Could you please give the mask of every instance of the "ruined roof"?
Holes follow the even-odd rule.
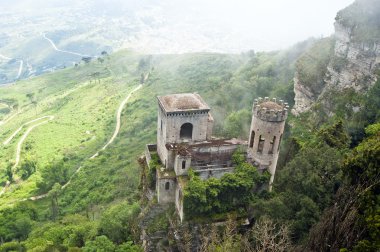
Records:
[[[221,146],[242,145],[247,145],[247,141],[239,139],[233,138],[231,139],[214,139],[193,143],[190,144],[186,143],[179,143],[181,144],[173,143],[168,143],[165,145],[168,150],[176,150],[181,153],[180,154],[184,156],[189,153],[189,149],[196,147],[211,147],[216,146],[214,147]]]
[[[190,110],[210,110],[209,106],[207,105],[200,95],[193,93],[183,93],[181,94],[174,94],[162,96],[157,97],[164,110],[167,112],[185,111]]]
[[[282,110],[284,108],[281,105],[275,102],[271,101],[265,101],[259,104],[261,105],[259,106],[264,107],[268,109],[278,110]]]

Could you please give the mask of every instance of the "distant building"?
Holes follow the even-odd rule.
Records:
[[[237,139],[218,139],[212,137],[213,119],[210,113],[210,108],[198,94],[184,93],[186,94],[175,94],[158,97],[157,144],[148,144],[146,150],[146,157],[149,165],[153,151],[157,153],[163,166],[156,172],[156,191],[158,203],[163,204],[171,202],[175,203],[178,214],[183,219],[183,192],[190,166],[203,180],[211,177],[220,178],[223,174],[233,172],[234,166],[232,159],[233,153],[239,148],[245,149],[247,156],[247,161],[255,165],[261,170],[267,170],[271,173],[270,185],[274,179],[280,144],[288,111],[288,105],[282,101],[258,98],[254,103],[249,141]]]

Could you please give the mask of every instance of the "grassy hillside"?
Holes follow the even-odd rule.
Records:
[[[20,163],[16,168],[16,176],[23,179],[12,183],[0,200],[1,209],[8,209],[10,216],[18,213],[19,209],[24,207],[37,214],[25,216],[29,226],[25,235],[16,232],[13,236],[3,236],[17,227],[5,225],[10,218],[2,219],[0,213],[0,221],[5,229],[0,229],[0,236],[7,241],[14,239],[23,240],[30,236],[25,245],[29,250],[44,244],[55,224],[62,229],[77,214],[82,215],[85,223],[95,224],[92,235],[81,240],[96,240],[95,235],[105,235],[113,242],[119,242],[109,233],[96,226],[105,218],[107,212],[126,204],[133,209],[132,204],[138,200],[139,173],[137,159],[143,152],[146,143],[156,142],[156,127],[157,95],[185,92],[198,92],[212,108],[212,112],[216,120],[215,134],[222,136],[240,137],[247,138],[247,131],[250,121],[250,111],[253,99],[259,96],[275,96],[289,101],[293,100],[292,81],[295,60],[310,43],[304,43],[284,52],[262,53],[249,53],[238,55],[208,54],[160,55],[150,56],[124,51],[105,57],[103,63],[97,60],[51,74],[19,82],[14,85],[1,88],[0,99],[13,108],[5,117],[12,119],[0,126],[0,141],[5,141],[23,124],[43,116],[55,116],[52,120],[33,129],[28,136],[22,146]],[[28,129],[41,121],[37,121],[24,126],[7,145],[2,145],[0,149],[0,182],[3,186],[9,178],[9,169],[14,163],[17,144]],[[134,93],[122,113],[121,130],[115,141],[94,159],[88,159],[96,152],[111,138],[115,127],[115,117],[118,106],[131,90],[140,84],[143,75],[147,76],[147,72],[149,75],[142,88]],[[49,196],[41,200],[16,203],[24,198],[42,194],[49,191]],[[80,242],[69,244],[61,237],[57,245],[67,247],[84,246]],[[71,183],[64,189],[53,185],[57,182],[62,185],[72,177]],[[80,167],[80,172],[73,174]],[[61,224],[53,221],[59,219]]]

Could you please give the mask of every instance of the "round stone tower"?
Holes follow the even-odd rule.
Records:
[[[261,170],[267,169],[271,175],[269,187],[270,189],[274,179],[278,157],[280,144],[282,139],[285,123],[288,113],[289,106],[281,100],[277,101],[274,97],[271,101],[267,96],[263,99],[260,97],[259,99],[255,99],[253,106],[253,113],[248,144],[248,149],[247,151],[248,157],[252,162],[255,165]]]

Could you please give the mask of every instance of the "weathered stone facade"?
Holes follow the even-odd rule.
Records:
[[[215,178],[220,178],[226,173],[234,172],[234,165],[232,161],[232,155],[238,149],[242,149],[247,152],[247,160],[253,163],[262,170],[267,169],[272,175],[270,182],[273,182],[278,157],[279,147],[287,115],[287,103],[271,101],[267,98],[256,100],[254,105],[249,145],[246,140],[232,139],[220,139],[212,138],[213,119],[208,106],[198,94],[176,94],[158,97],[157,145],[147,145],[146,154],[148,165],[151,158],[151,152],[157,152],[163,166],[156,173],[156,191],[158,203],[162,204],[174,202],[181,220],[183,219],[183,192],[190,166],[202,179]]]
[[[256,99],[253,106],[253,114],[251,124],[248,148],[247,150],[248,158],[253,163],[259,167],[259,169],[266,169],[271,173],[270,183],[270,187],[273,182],[277,163],[280,146],[283,134],[289,106],[281,100],[277,102],[275,98],[270,101],[267,97],[264,99]]]

